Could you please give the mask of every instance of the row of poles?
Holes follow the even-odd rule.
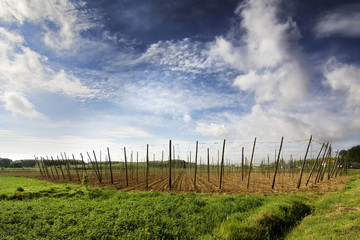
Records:
[[[42,177],[64,179],[65,181],[67,175],[69,180],[72,180],[70,164],[74,165],[78,182],[82,182],[79,172],[82,169],[87,175],[87,170],[83,155],[80,152],[81,161],[75,160],[75,156],[72,154],[72,161],[65,153],[54,159],[53,157],[39,158],[35,157]],[[323,143],[315,161],[314,161],[305,185],[307,186],[312,176],[316,174],[314,184],[323,181],[327,169],[328,174],[327,178],[335,177],[340,173],[347,170],[347,159],[340,159],[339,151],[337,151],[334,164],[331,166],[331,155],[332,149],[330,144]],[[93,151],[93,157],[87,152],[88,159],[99,183],[103,182],[102,166],[100,154],[100,161],[98,161],[95,151]],[[253,168],[253,163],[257,139],[255,137],[253,144],[252,152],[248,172],[244,173],[244,147],[242,147],[242,157],[241,161],[242,181],[245,175],[247,173],[247,189],[250,184],[251,171]],[[171,190],[176,177],[172,175],[172,163],[174,152],[171,139],[169,140],[168,179],[168,186]],[[219,179],[219,189],[223,188],[223,179],[225,167],[225,148],[226,140],[224,139],[223,143],[220,166],[218,166]],[[275,185],[283,145],[284,137],[282,137],[278,153],[274,163],[275,167],[271,187],[273,190]],[[312,142],[312,135],[308,143],[304,159],[302,162],[300,173],[296,186],[299,190],[304,173],[304,170],[310,146]],[[145,175],[145,187],[149,188],[149,146],[147,143],[146,150]],[[193,184],[195,190],[197,185],[198,147],[198,141],[196,141]],[[126,152],[126,148],[124,146],[125,187],[129,187],[129,177],[128,164]],[[104,161],[109,164],[110,176],[110,182],[114,185],[114,179],[109,147],[107,149],[107,159]],[[210,181],[210,159],[209,148],[207,148],[207,167],[208,181]],[[138,154],[137,157],[137,166],[136,171],[138,179]],[[163,164],[164,155],[162,151],[162,162]],[[56,166],[59,166],[59,172]]]

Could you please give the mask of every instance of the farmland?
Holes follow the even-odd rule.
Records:
[[[0,176],[0,198],[1,204],[0,223],[1,239],[72,239],[76,238],[93,239],[244,239],[285,238],[293,239],[304,238],[304,231],[310,232],[308,239],[329,239],[328,237],[347,239],[359,233],[359,208],[359,172],[350,172],[351,177],[345,188],[336,192],[303,192],[283,194],[260,194],[250,195],[244,194],[228,195],[223,193],[213,194],[141,192],[136,191],[126,192],[120,192],[112,188],[87,187],[73,184],[58,184],[31,178],[7,176]],[[328,231],[337,225],[338,231]],[[338,221],[346,221],[344,226]]]

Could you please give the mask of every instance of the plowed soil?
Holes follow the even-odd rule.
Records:
[[[171,174],[171,189],[169,186],[169,174],[166,172],[150,172],[148,178],[148,183],[146,188],[146,176],[144,172],[128,172],[128,184],[126,184],[126,174],[123,172],[117,172],[113,173],[113,184],[111,184],[110,173],[106,172],[102,174],[102,181],[100,184],[96,175],[89,172],[89,185],[103,187],[111,187],[123,191],[146,191],[169,192],[181,193],[188,192],[204,193],[227,194],[238,194],[242,193],[251,194],[261,194],[284,193],[308,191],[322,193],[330,191],[335,191],[342,188],[349,177],[345,175],[329,178],[326,173],[323,180],[315,184],[315,176],[312,176],[307,186],[306,184],[309,174],[304,173],[299,190],[296,187],[299,175],[282,172],[278,173],[276,177],[274,189],[271,188],[273,179],[273,173],[269,174],[265,173],[251,173],[249,183],[248,182],[248,175],[242,176],[242,172],[225,172],[223,176],[221,187],[218,173],[211,172],[209,178],[206,171],[198,173],[196,177],[196,181],[194,181],[194,172],[190,172],[186,170],[179,170]],[[72,173],[70,181],[66,174],[64,180],[61,175],[48,178],[41,177],[40,173],[17,173],[13,172],[5,175],[32,177],[58,183],[68,183],[81,184],[82,172],[77,176],[76,172]]]

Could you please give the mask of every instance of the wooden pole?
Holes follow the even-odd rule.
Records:
[[[250,180],[250,178],[252,166],[254,155],[255,148],[256,144],[256,138],[255,136],[252,152],[252,154],[249,167],[248,179],[247,184],[247,188],[249,188]]]
[[[195,160],[195,166],[194,181],[194,189],[196,189],[196,182],[197,168],[197,162],[198,148],[198,141],[196,141],[196,145]]]
[[[63,179],[65,179],[65,177],[61,164],[61,162],[58,156],[57,155],[57,159],[62,175]]]
[[[302,166],[300,173],[299,179],[298,180],[297,187],[299,190],[300,186],[302,177],[304,168],[305,166],[305,164],[307,156],[310,146],[312,140],[312,136],[311,136],[309,141],[305,155]]]
[[[326,155],[328,150],[329,144],[330,143],[327,143],[325,149],[324,153],[323,154],[322,160],[320,161],[320,165],[315,179],[314,183],[315,185],[318,181],[320,174],[322,170],[322,166],[325,160]]]
[[[71,177],[70,168],[67,157],[66,158],[66,154],[65,152],[63,157],[62,153],[60,153],[63,161],[65,162],[65,164],[67,171],[70,182],[72,180]]]
[[[308,178],[305,186],[307,186],[310,179],[312,175],[314,169],[317,164],[318,160],[323,149],[325,145],[325,143],[323,143],[321,148],[314,163],[313,164],[313,165]]]
[[[93,168],[93,171],[95,172],[96,178],[97,176],[99,183],[101,181],[100,178],[100,176],[99,176],[94,163],[91,158],[90,154],[87,152],[88,157],[91,164]]]
[[[109,147],[107,147],[108,157],[110,172],[111,185],[112,183],[113,185],[113,178],[112,167],[110,154],[109,149]]]
[[[60,179],[57,169],[55,165],[55,162],[52,156],[51,155],[51,159],[53,163],[54,169],[55,167],[56,174],[58,179]]]
[[[276,176],[277,171],[280,158],[282,148],[283,142],[284,137],[282,137],[280,147],[278,154],[278,155],[275,168],[273,179],[272,184],[272,189],[274,188]]]
[[[126,151],[126,147],[124,147],[124,154],[125,168],[126,183],[126,187],[128,187],[128,169],[127,162]]]
[[[77,175],[79,183],[80,182],[81,182],[78,170],[76,162],[74,155],[73,153],[72,155],[73,159],[75,168],[76,170]]]
[[[172,166],[171,161],[172,157],[171,156],[172,147],[171,146],[171,140],[169,140],[169,188],[170,190],[172,186],[171,175],[171,164]]]
[[[94,150],[93,151],[94,157],[96,169],[97,169],[98,179],[99,177],[99,183],[102,183],[102,178],[98,163],[96,156],[96,154]]]
[[[87,174],[86,166],[84,160],[82,153],[80,153],[80,154],[82,161],[83,167],[86,174]]]
[[[328,178],[329,181],[330,177],[333,177],[334,173],[335,173],[336,167],[338,163],[339,157],[339,150],[337,150],[335,157],[335,161],[329,177]]]
[[[208,181],[210,181],[210,159],[209,152],[209,148],[207,148],[207,167],[208,177]]]
[[[220,170],[219,183],[219,189],[223,188],[222,187],[223,170],[224,166],[224,159],[225,145],[226,141],[224,138],[223,145],[222,157]],[[218,155],[219,157],[219,154]]]
[[[149,170],[149,145],[147,144],[146,159],[146,188],[148,188],[148,184]]]
[[[136,171],[136,181],[138,184],[138,174],[139,170],[138,172],[139,168],[138,157],[138,151],[137,154],[137,158],[136,162],[137,160]]]
[[[41,176],[44,177],[44,175],[41,168],[39,161],[37,158],[38,157],[34,157],[37,164],[39,168]]]
[[[242,181],[244,181],[244,147],[242,147],[242,157],[241,161],[242,175]]]

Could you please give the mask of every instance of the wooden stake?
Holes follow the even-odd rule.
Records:
[[[209,148],[207,148],[207,165],[208,177],[208,181],[210,181],[210,159],[209,152]]]
[[[78,170],[76,162],[74,155],[73,153],[72,155],[73,159],[76,171],[79,183],[80,182],[81,182]]]
[[[247,184],[247,188],[249,188],[250,180],[250,178],[252,166],[254,155],[255,148],[256,142],[256,136],[254,142],[252,152],[252,154],[249,167],[248,180]]]
[[[197,162],[198,148],[198,141],[196,141],[196,145],[195,160],[195,165],[194,180],[194,189],[196,189],[196,182],[197,168]]]
[[[87,174],[86,166],[84,160],[82,153],[80,153],[80,154],[82,161],[83,167],[86,174]]]
[[[303,173],[303,171],[305,164],[307,156],[310,146],[312,140],[312,136],[311,136],[309,141],[305,155],[302,166],[300,173],[300,174],[297,185],[298,190],[300,188],[301,180]]]
[[[224,159],[225,145],[226,141],[224,138],[223,145],[222,157],[220,170],[219,185],[219,189],[223,188],[222,187],[223,170],[224,168]],[[219,154],[218,155],[219,157]]]
[[[272,183],[272,189],[274,188],[276,176],[277,171],[280,158],[282,148],[283,142],[284,137],[282,137],[280,147],[278,154],[277,160],[276,163],[274,175]]]
[[[127,160],[126,153],[126,149],[124,146],[124,154],[125,168],[126,182],[126,187],[128,187],[128,171]]]
[[[108,157],[110,172],[111,185],[112,183],[113,185],[113,178],[112,167],[110,154],[109,149],[109,147],[107,147]]]
[[[58,179],[60,179],[57,169],[55,165],[55,162],[52,156],[51,155],[51,159],[53,163],[54,169],[55,167],[56,174]]]
[[[146,160],[146,188],[148,188],[148,184],[149,170],[149,145],[147,144]]]
[[[242,181],[244,181],[244,147],[242,147],[242,158],[241,162],[242,174]]]
[[[308,178],[305,186],[307,186],[310,179],[312,175],[314,169],[317,164],[318,160],[323,149],[325,145],[325,143],[323,143],[321,148],[313,165]]]
[[[170,190],[172,186],[171,175],[171,164],[172,166],[171,161],[172,157],[171,156],[172,147],[171,146],[171,140],[169,140],[169,188]]]
[[[57,157],[58,165],[59,165],[62,175],[63,179],[65,179],[65,177],[61,164],[61,162],[58,156]]]

